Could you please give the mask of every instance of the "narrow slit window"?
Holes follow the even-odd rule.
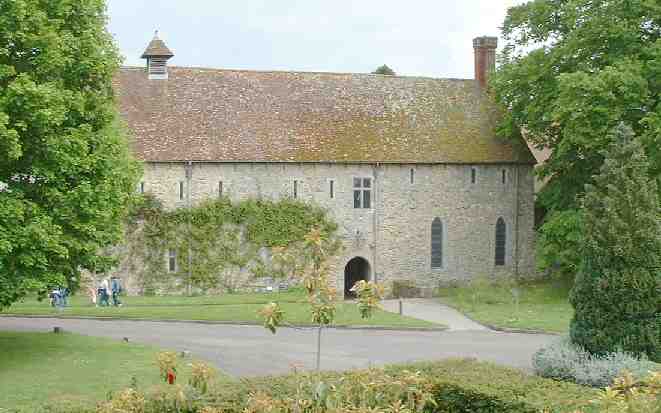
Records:
[[[506,225],[504,220],[502,217],[497,220],[496,226],[495,241],[495,266],[505,266],[506,250]]]
[[[477,169],[473,167],[472,169],[471,167],[471,184],[476,184],[477,176]]]
[[[330,180],[329,183],[329,195],[331,199],[333,199],[335,194],[334,193],[334,180]]]
[[[218,196],[221,197],[223,196],[223,181],[219,181],[218,184]]]
[[[185,196],[184,191],[184,181],[180,181],[179,184],[179,198],[180,200],[184,200]]]
[[[410,184],[414,184],[415,178],[415,169],[411,168],[410,171]]]
[[[504,168],[501,172],[501,181],[504,186],[507,182],[507,172]]]
[[[141,194],[144,194],[145,192],[145,184],[143,180],[141,183],[140,181],[140,186],[139,190]]]
[[[438,269],[443,267],[443,224],[440,218],[436,218],[432,221],[431,230],[431,269]]]
[[[295,180],[293,182],[293,198],[298,198],[298,182],[299,181]]]
[[[176,259],[177,261],[176,250],[172,249],[171,248],[168,252],[168,271],[171,272],[176,272],[177,264]]]

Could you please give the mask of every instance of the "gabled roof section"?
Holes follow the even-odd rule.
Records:
[[[115,80],[115,89],[121,112],[133,134],[133,148],[137,157],[146,161],[279,162],[486,163],[536,163],[525,143],[497,138],[494,130],[501,115],[474,80],[440,79],[360,74],[243,71],[170,67],[168,81],[149,81],[144,68],[122,68]]]

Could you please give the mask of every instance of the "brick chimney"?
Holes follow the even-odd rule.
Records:
[[[490,72],[495,71],[496,50],[498,41],[497,37],[482,36],[473,39],[473,44],[475,59],[475,78],[481,87],[486,87]]]
[[[161,39],[158,36],[158,31],[156,31],[154,37],[149,44],[141,57],[142,58],[147,60],[147,68],[149,79],[159,79],[164,80],[168,78],[167,65],[167,61],[174,56],[174,55]]]

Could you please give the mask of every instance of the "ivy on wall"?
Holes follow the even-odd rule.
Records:
[[[208,200],[195,207],[165,210],[159,200],[149,194],[137,196],[127,222],[126,243],[122,258],[128,262],[128,270],[135,275],[143,293],[182,291],[189,286],[202,290],[217,289],[229,292],[235,292],[246,279],[245,272],[257,277],[269,275],[268,251],[274,247],[286,248],[302,241],[312,228],[317,228],[328,237],[333,237],[338,226],[328,218],[326,211],[317,206],[290,199],[272,200],[254,199],[232,202],[227,198]],[[169,272],[168,257],[170,251],[176,252],[176,269]]]

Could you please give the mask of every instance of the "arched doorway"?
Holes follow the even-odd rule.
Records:
[[[361,257],[355,257],[346,264],[344,274],[345,284],[345,289],[344,294],[345,298],[355,298],[355,294],[349,290],[355,285],[355,283],[361,280],[369,280],[370,270],[368,261]]]

